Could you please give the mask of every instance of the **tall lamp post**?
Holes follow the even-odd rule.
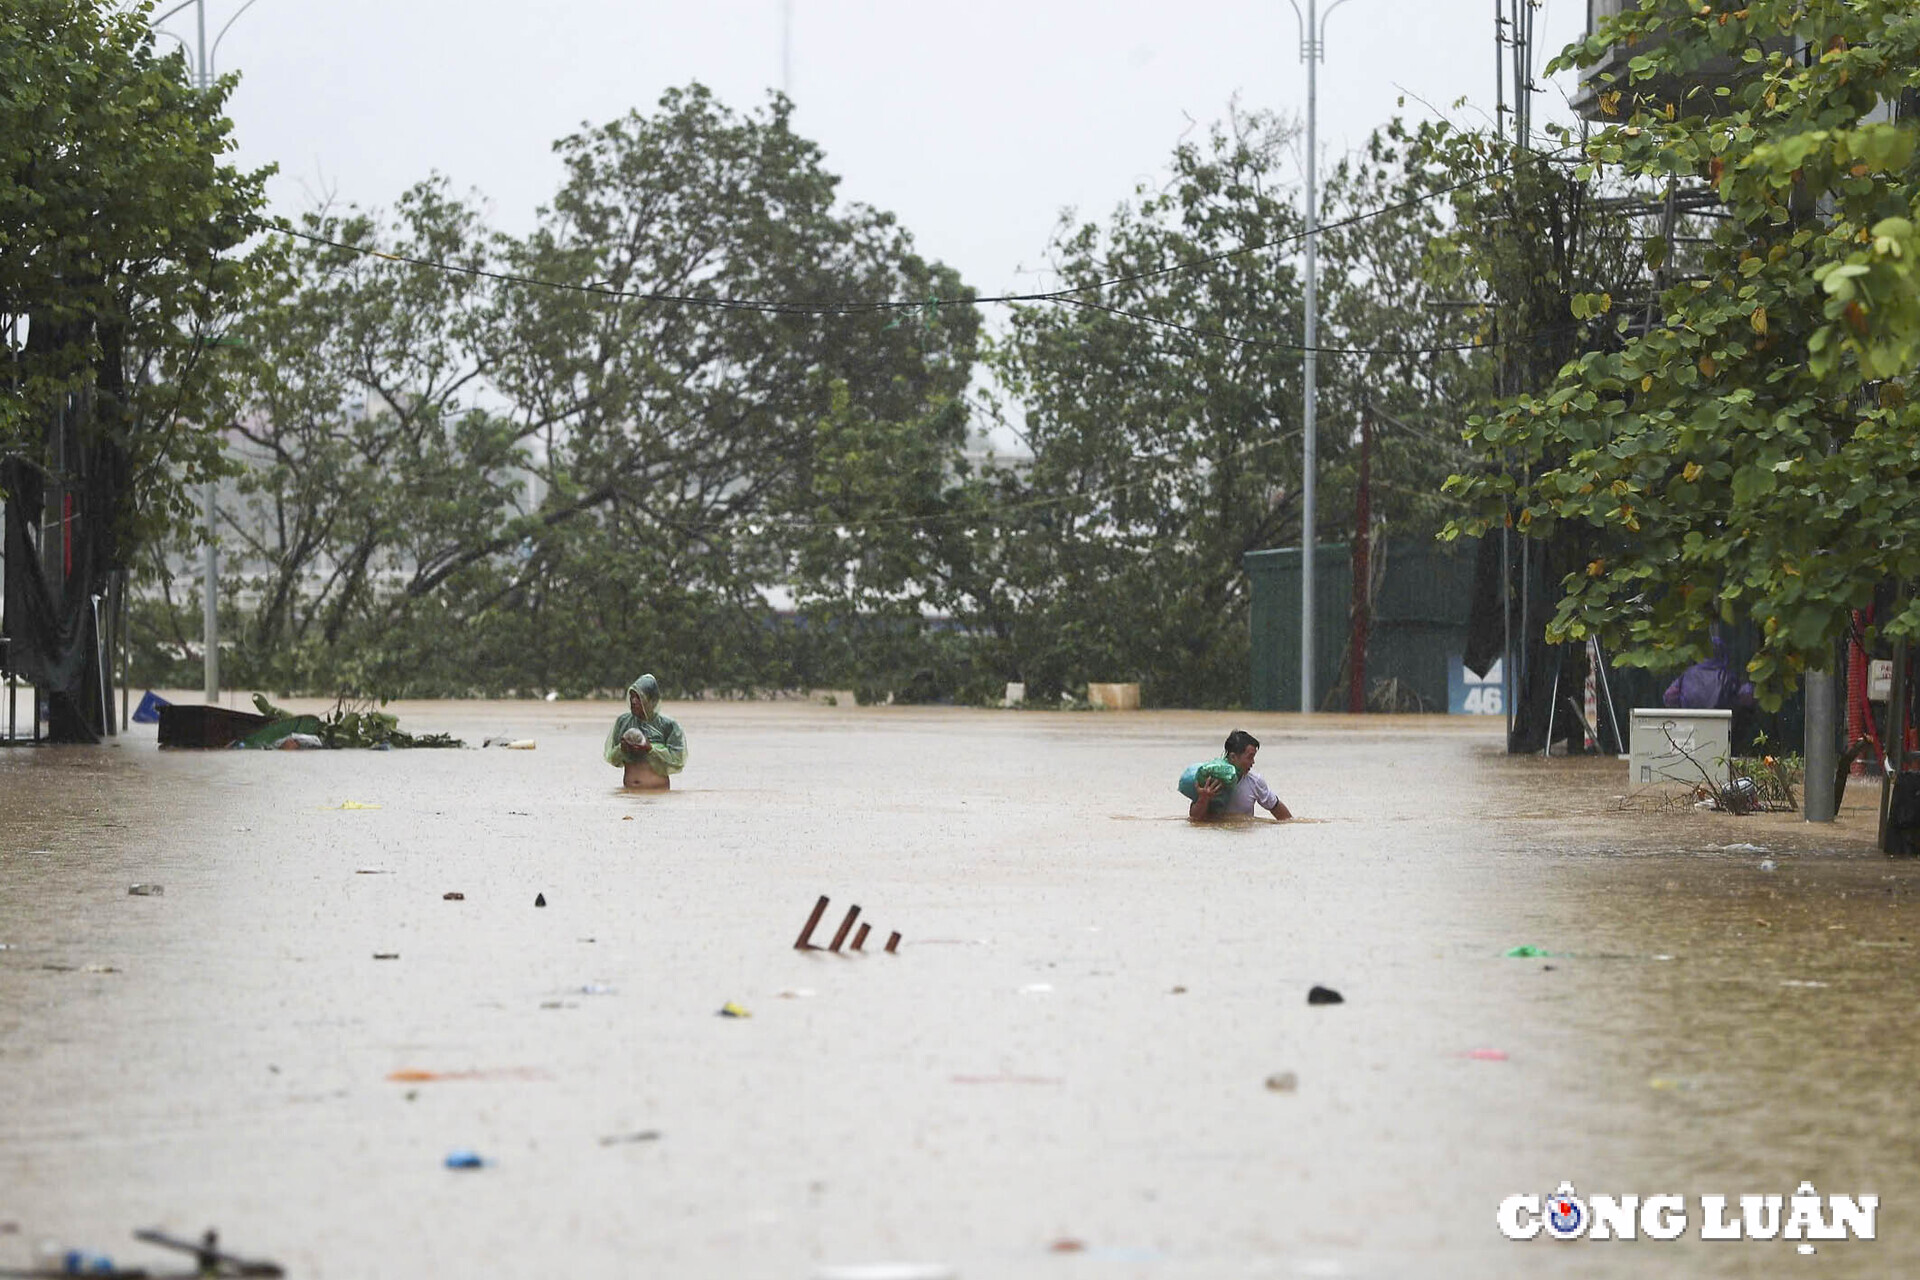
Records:
[[[205,552],[203,578],[205,699],[210,704],[218,702],[220,690],[217,601],[217,484],[209,479],[204,487]],[[258,0],[247,0],[219,30],[210,49],[207,42],[205,0],[184,0],[154,20],[152,25],[158,31],[162,23],[189,7],[196,8],[197,41],[194,50],[194,70],[199,89],[205,95],[210,89],[213,76],[211,60],[221,41],[234,24]],[[183,50],[187,48],[186,41],[170,32],[160,31],[181,43]]]
[[[1300,710],[1310,715],[1314,710],[1314,558],[1317,439],[1316,427],[1317,317],[1317,64],[1324,59],[1325,20],[1346,0],[1334,0],[1323,15],[1317,12],[1318,0],[1307,0],[1304,15],[1297,0],[1291,0],[1300,33],[1300,57],[1307,67],[1306,214],[1305,328],[1304,333],[1301,605]]]

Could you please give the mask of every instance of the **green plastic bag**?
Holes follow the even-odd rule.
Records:
[[[1189,766],[1183,773],[1178,784],[1179,792],[1191,801],[1198,797],[1198,787],[1201,781],[1208,779],[1218,779],[1223,785],[1210,804],[1210,811],[1218,808],[1225,803],[1230,792],[1241,776],[1239,770],[1223,756]]]

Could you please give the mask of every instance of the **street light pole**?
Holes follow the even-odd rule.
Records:
[[[219,634],[217,610],[217,505],[216,482],[209,478],[204,487],[205,552],[203,576],[204,646],[204,697],[207,704],[217,704],[220,690],[219,655]],[[197,69],[200,90],[203,96],[210,90],[210,70],[206,40],[205,0],[196,0],[197,20]]]
[[[219,657],[219,633],[217,609],[218,559],[217,536],[217,482],[210,479],[204,485],[203,502],[206,545],[203,565],[204,661],[205,701],[210,704],[218,702],[220,688]],[[207,43],[205,0],[184,0],[152,22],[155,29],[191,4],[195,7],[197,30],[195,72],[199,90],[204,95],[210,91],[212,78],[211,59],[228,30],[258,0],[247,0],[219,30],[210,51]]]
[[[793,0],[782,0],[782,75],[781,90],[783,95],[791,100],[793,94],[791,55],[793,16]]]
[[[1300,30],[1300,56],[1307,66],[1306,198],[1304,326],[1301,605],[1300,696],[1302,714],[1314,712],[1314,572],[1316,511],[1317,431],[1316,427],[1317,319],[1317,65],[1324,57],[1325,19],[1346,0],[1334,0],[1324,15],[1317,14],[1317,0],[1306,0],[1306,13],[1302,14],[1297,0],[1291,0]]]

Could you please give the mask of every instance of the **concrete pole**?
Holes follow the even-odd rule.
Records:
[[[1303,412],[1302,531],[1300,689],[1302,714],[1314,712],[1314,580],[1317,448],[1316,411],[1317,261],[1317,158],[1316,154],[1317,64],[1321,55],[1316,0],[1306,0],[1305,47],[1307,74],[1305,289]]]
[[[1807,822],[1831,822],[1835,820],[1834,785],[1839,755],[1835,747],[1836,701],[1833,672],[1807,671],[1804,682],[1805,715],[1804,730],[1803,816]]]
[[[220,688],[218,644],[217,589],[218,554],[216,542],[217,516],[215,481],[208,480],[204,489],[205,551],[203,581],[205,701],[210,705],[218,702]],[[210,90],[210,72],[206,39],[205,0],[197,0],[197,75],[202,94]]]
[[[793,0],[783,0],[782,9],[782,75],[781,90],[783,95],[791,99],[793,91],[792,84],[792,63],[791,58],[793,14]]]

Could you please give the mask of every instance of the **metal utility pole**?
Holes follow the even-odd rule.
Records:
[[[1323,16],[1317,12],[1317,0],[1307,0],[1304,16],[1297,0],[1290,0],[1300,29],[1300,55],[1307,67],[1306,195],[1304,322],[1301,619],[1301,712],[1314,712],[1314,608],[1315,500],[1317,457],[1316,404],[1317,342],[1317,64],[1324,59],[1325,19],[1346,0],[1335,0]]]
[[[791,54],[793,15],[793,0],[782,0],[782,73],[781,88],[783,96],[792,99],[792,71]]]
[[[1832,822],[1838,816],[1833,794],[1839,755],[1835,745],[1835,692],[1833,671],[1810,671],[1804,677],[1805,716],[1804,725],[1804,747],[1803,816],[1807,822]]]
[[[1366,710],[1366,665],[1371,623],[1371,524],[1370,459],[1372,440],[1372,406],[1369,400],[1362,409],[1359,471],[1354,542],[1352,549],[1352,615],[1349,650],[1349,714],[1360,714]]]
[[[208,704],[218,703],[220,686],[218,642],[217,589],[218,554],[216,541],[217,503],[216,482],[209,479],[204,488],[205,552],[203,576],[204,636],[204,697]],[[200,89],[203,95],[209,91],[211,81],[206,38],[205,0],[196,0],[197,18],[197,55],[196,64]]]
[[[217,609],[218,566],[217,531],[217,483],[211,479],[205,482],[203,500],[206,547],[203,566],[204,658],[205,699],[210,704],[218,701],[220,688],[219,661],[219,633]],[[210,49],[207,42],[205,0],[184,0],[151,22],[155,29],[191,4],[196,10],[195,77],[201,94],[210,92],[212,78],[211,59],[228,30],[258,0],[247,0],[219,30]],[[181,38],[162,31],[176,40]]]

